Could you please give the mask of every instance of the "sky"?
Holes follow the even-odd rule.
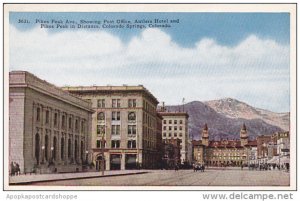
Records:
[[[168,105],[181,104],[184,97],[187,102],[198,100],[203,101],[231,97],[247,103],[253,106],[277,112],[285,112],[290,111],[290,65],[289,56],[290,26],[288,13],[35,13],[11,12],[10,17],[9,66],[10,70],[26,70],[49,82],[59,86],[116,85],[137,85],[142,84],[154,94],[160,102],[164,101]],[[146,28],[127,29],[123,28],[101,28],[104,20],[120,20],[133,22],[137,20],[154,22],[154,19],[168,19],[169,28],[149,28],[147,23],[139,23]],[[64,24],[66,20],[77,21],[101,21],[98,29],[68,28],[41,28],[41,21],[49,21],[48,25],[58,25],[52,21],[62,20]],[[20,23],[19,19],[27,19],[29,23]],[[173,20],[179,23],[169,23]]]

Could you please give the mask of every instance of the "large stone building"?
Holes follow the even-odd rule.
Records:
[[[83,100],[68,93],[53,85],[48,83],[25,71],[13,71],[9,73],[9,160],[10,164],[18,164],[22,173],[37,171],[40,172],[65,172],[80,171],[85,163],[89,162],[86,154],[91,152],[90,140],[92,110],[89,102]]]
[[[180,143],[181,151],[180,150],[181,155],[180,159],[181,163],[183,163],[187,162],[188,163],[192,161],[188,161],[188,150],[189,140],[188,125],[188,121],[189,115],[185,112],[170,112],[164,111],[163,107],[162,110],[158,113],[163,117],[162,132],[162,140],[178,139],[182,142]]]
[[[157,127],[158,123],[162,119],[157,116],[156,110],[158,102],[156,98],[143,86],[100,86],[78,87],[64,87],[63,89],[83,99],[90,101],[95,112],[92,119],[92,138],[93,160],[97,169],[105,165],[105,170],[118,169],[131,169],[140,167],[143,168],[157,168],[161,156],[157,149],[159,144],[157,141],[160,137],[160,132]],[[104,159],[102,157],[104,153]]]
[[[246,129],[245,123],[242,127],[240,133],[240,140],[232,140],[224,139],[217,141],[211,141],[209,138],[209,129],[206,123],[202,131],[202,140],[198,141],[193,141],[193,152],[194,162],[204,164],[208,166],[239,166],[249,164],[250,160],[250,155],[252,147],[256,147],[256,140],[252,141],[248,140],[247,127]]]

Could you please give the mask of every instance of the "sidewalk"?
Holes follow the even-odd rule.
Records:
[[[103,177],[101,172],[86,172],[68,173],[64,173],[44,174],[33,174],[29,175],[28,173],[27,175],[11,176],[9,178],[9,184],[12,185],[19,185],[28,184],[36,182],[55,181],[62,180],[83,179],[91,178],[104,177],[122,176],[125,175],[144,174],[149,172],[150,171],[142,170],[118,170],[114,171],[105,171]]]

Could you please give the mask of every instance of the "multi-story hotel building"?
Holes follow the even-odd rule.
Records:
[[[44,173],[47,172],[70,172],[81,171],[83,165],[88,163],[89,160],[86,154],[91,152],[90,140],[92,111],[90,103],[70,94],[51,84],[34,76],[34,75],[24,71],[13,71],[9,73],[9,161],[11,166],[16,165],[20,167],[21,173],[34,172]]]
[[[167,112],[162,109],[163,110],[158,113],[163,117],[162,132],[162,138],[163,140],[172,139],[179,139],[181,142],[180,147],[181,145],[181,149],[180,152],[181,156],[180,159],[181,163],[187,162],[191,162],[192,161],[188,161],[188,142],[189,138],[188,129],[188,121],[189,115],[185,112]]]
[[[158,145],[157,140],[160,134],[157,128],[157,114],[156,110],[158,102],[156,98],[143,86],[99,86],[77,87],[64,87],[63,89],[71,93],[91,102],[93,110],[97,111],[93,114],[92,123],[92,138],[93,160],[98,170],[104,164],[106,170],[117,169],[130,169],[139,167],[144,168],[156,168],[159,160]],[[102,157],[104,153],[104,159]]]
[[[205,124],[202,133],[202,140],[198,141],[193,141],[193,152],[194,162],[197,163],[205,164],[209,166],[239,166],[251,163],[250,162],[250,155],[252,147],[258,146],[256,140],[252,141],[248,140],[247,127],[246,129],[245,123],[242,127],[240,133],[240,140],[231,140],[225,139],[218,141],[211,141],[209,138],[209,130],[207,124]]]

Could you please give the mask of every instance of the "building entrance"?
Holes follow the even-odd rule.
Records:
[[[103,155],[99,155],[98,157],[97,155],[96,162],[96,169],[97,171],[101,171],[103,167],[103,169],[104,171],[106,167],[105,166],[105,159],[101,156]]]

